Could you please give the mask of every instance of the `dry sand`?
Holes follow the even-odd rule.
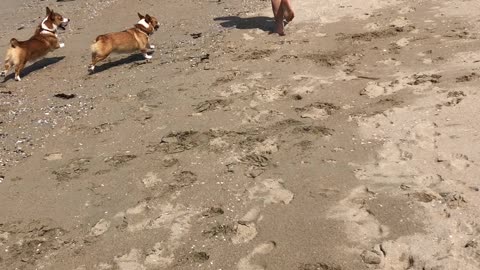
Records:
[[[20,84],[10,78],[0,85],[0,269],[103,269],[136,270],[162,269],[263,270],[458,269],[467,270],[480,269],[479,152],[480,100],[476,86],[480,80],[479,1],[463,1],[293,0],[297,13],[295,21],[287,27],[287,37],[269,36],[271,25],[269,1],[145,0],[75,1],[5,0],[0,15],[0,51],[4,52],[11,37],[27,38],[42,17],[46,4],[72,19],[70,28],[60,36],[67,46],[28,68]],[[98,74],[87,75],[90,42],[100,33],[125,29],[136,21],[136,11],[157,15],[162,26],[152,39],[157,48],[152,63],[147,63],[138,55],[116,55],[98,69]]]

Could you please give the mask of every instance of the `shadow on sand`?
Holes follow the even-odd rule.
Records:
[[[109,69],[117,66],[129,64],[141,61],[145,61],[145,59],[142,54],[134,54],[124,58],[123,58],[110,62],[105,63],[101,65],[95,67],[95,71],[92,74],[100,73]]]
[[[273,18],[262,16],[243,18],[236,16],[227,16],[225,17],[218,17],[213,20],[216,21],[221,21],[220,25],[226,28],[249,29],[259,29],[267,32],[271,32],[273,28],[274,22]]]
[[[30,74],[31,73],[57,63],[61,61],[66,57],[64,56],[60,56],[62,57],[57,57],[45,58],[36,62],[29,66],[25,67],[21,73],[22,78]],[[5,77],[3,82],[5,82],[11,79],[14,79],[15,75],[14,72]]]

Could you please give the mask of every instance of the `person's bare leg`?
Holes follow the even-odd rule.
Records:
[[[274,32],[279,34],[280,35],[285,35],[284,30],[284,26],[283,22],[284,16],[284,12],[282,6],[282,0],[271,0],[272,6],[275,22],[275,30]]]
[[[283,10],[284,16],[287,22],[289,22],[293,20],[295,16],[290,0],[282,0],[282,1],[281,5]]]

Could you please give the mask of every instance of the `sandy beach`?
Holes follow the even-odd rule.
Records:
[[[58,35],[67,46],[28,66],[19,83],[10,74],[0,87],[0,269],[107,270],[208,269],[213,270],[480,270],[480,145],[480,97],[477,86],[480,81],[480,2],[472,0],[439,1],[371,0],[292,0],[296,13],[295,20],[287,26],[284,38],[270,33],[273,27],[270,1],[107,0],[103,1],[5,0],[0,15],[0,55],[6,52],[10,38],[27,39],[42,19],[47,5],[72,20],[68,29]],[[155,15],[162,26],[150,39],[156,48],[151,62],[146,62],[140,54],[113,55],[89,76],[90,44],[98,34],[127,29],[138,21],[137,12]]]

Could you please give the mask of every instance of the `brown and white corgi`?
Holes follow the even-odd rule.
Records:
[[[60,43],[57,34],[57,29],[61,27],[64,31],[70,20],[55,12],[47,7],[46,10],[46,16],[36,30],[33,36],[29,39],[25,41],[19,41],[13,37],[10,41],[10,46],[6,52],[4,71],[1,72],[0,76],[5,77],[9,71],[11,67],[15,66],[15,81],[21,81],[21,72],[27,63],[38,59],[59,48],[63,48],[65,43]]]
[[[134,27],[121,32],[110,33],[98,36],[95,41],[91,46],[92,56],[92,62],[89,67],[89,72],[94,72],[97,63],[107,58],[112,52],[119,53],[131,53],[139,50],[148,61],[152,56],[147,53],[147,49],[154,49],[155,47],[149,43],[149,36],[153,34],[160,27],[158,20],[154,17],[147,14],[144,16],[139,13],[138,14],[140,21],[134,25]]]

